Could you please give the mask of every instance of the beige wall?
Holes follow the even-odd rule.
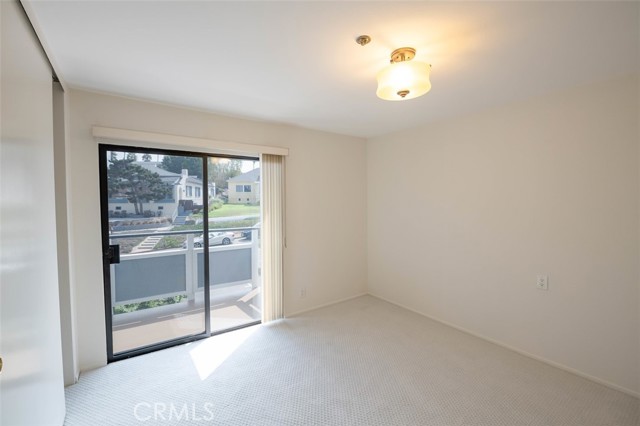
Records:
[[[368,285],[371,293],[514,348],[632,392],[640,392],[639,305],[639,179],[638,78],[632,77],[563,92],[449,121],[370,140],[367,147],[368,187]],[[549,275],[549,291],[535,289],[536,274]]]
[[[285,310],[288,314],[358,295],[366,292],[366,193],[354,194],[331,190],[310,192],[308,188],[337,188],[345,180],[354,182],[363,189],[366,185],[365,143],[362,139],[280,125],[229,118],[195,111],[117,97],[73,90],[69,93],[70,111],[70,144],[68,170],[71,223],[71,244],[74,255],[71,268],[76,291],[77,338],[80,369],[84,370],[106,364],[106,353],[100,232],[98,160],[97,144],[91,135],[91,126],[96,125],[256,144],[282,146],[290,149],[287,165],[287,248],[285,252]],[[302,287],[306,288],[306,298],[300,298]]]
[[[53,83],[53,119],[54,141],[55,202],[57,235],[58,277],[60,301],[61,340],[63,355],[64,385],[70,385],[75,383],[79,375],[78,367],[76,362],[77,356],[77,346],[75,338],[76,323],[75,318],[75,293],[71,285],[69,267],[70,263],[68,218],[67,207],[67,190],[66,167],[68,151],[68,139],[66,134],[68,125],[68,114],[65,94],[60,83]]]

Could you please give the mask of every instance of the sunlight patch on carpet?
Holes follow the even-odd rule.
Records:
[[[196,347],[188,352],[201,380],[205,380],[230,356],[254,333],[259,329],[259,326],[252,326],[229,333],[222,334],[199,342]]]

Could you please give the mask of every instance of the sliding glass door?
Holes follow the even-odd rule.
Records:
[[[201,338],[217,333],[259,322],[261,313],[260,240],[260,172],[258,159],[252,158],[214,157],[196,153],[100,145],[101,200],[108,357],[110,361]]]
[[[213,333],[260,321],[262,302],[261,288],[260,241],[260,169],[258,160],[243,160],[214,157],[208,157],[208,173],[214,189],[217,193],[213,198],[209,210],[209,230],[214,235],[227,228],[227,235],[233,235],[233,246],[216,246],[210,243],[210,275],[211,327]]]

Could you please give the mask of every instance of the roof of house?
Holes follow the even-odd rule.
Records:
[[[158,166],[162,163],[156,162],[152,162],[138,161],[135,163],[154,173],[157,173],[164,182],[174,185],[178,183],[182,175],[177,173],[170,172]],[[195,176],[188,176],[186,180],[187,183],[199,184],[202,185],[202,180]]]
[[[186,180],[187,183],[193,183],[202,185],[202,180],[194,176],[188,176]]]
[[[143,167],[151,172],[156,173],[162,177],[180,177],[181,175],[177,173],[174,173],[159,167],[159,162],[136,161],[135,164]]]
[[[161,180],[166,183],[172,185],[178,184],[182,175],[157,167],[161,163],[156,162],[136,161],[135,164],[140,166],[146,169],[151,172],[159,175]]]
[[[250,171],[236,176],[229,179],[228,178],[228,182],[259,182],[260,180],[260,169],[259,167]]]

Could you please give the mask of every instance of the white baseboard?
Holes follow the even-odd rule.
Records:
[[[363,292],[358,294],[344,298],[336,300],[320,305],[315,306],[307,309],[302,310],[287,314],[285,314],[285,318],[289,318],[305,313],[319,309],[339,303],[354,299],[360,297],[364,296],[368,294],[367,292]]]
[[[567,366],[536,355],[530,353],[514,347],[502,342],[474,332],[463,327],[458,326],[449,322],[432,316],[394,301],[370,292],[367,294],[425,317],[473,336],[497,345],[533,359],[568,372],[629,395],[640,399],[640,393],[615,384]]]

